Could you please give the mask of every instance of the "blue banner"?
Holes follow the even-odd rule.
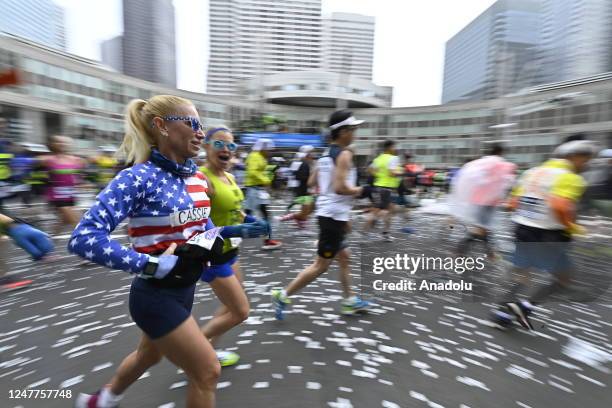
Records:
[[[323,136],[319,134],[282,133],[262,132],[255,132],[253,133],[242,133],[240,136],[240,144],[245,145],[252,145],[259,139],[264,138],[273,140],[276,147],[285,147],[298,148],[303,145],[311,145],[315,147],[322,147],[325,145]]]

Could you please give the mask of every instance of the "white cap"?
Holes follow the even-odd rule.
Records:
[[[335,123],[329,126],[329,130],[333,130],[343,126],[356,126],[361,124],[365,121],[363,120],[359,120],[354,117],[355,116],[351,116],[340,122],[336,123]]]
[[[295,156],[298,159],[302,159],[306,157],[307,155],[307,153],[303,152],[297,152]]]
[[[595,155],[597,151],[595,144],[591,141],[587,140],[576,140],[564,143],[559,146],[552,152],[555,157],[564,157],[569,156],[575,154],[584,154]]]
[[[351,111],[344,109],[346,110],[340,110],[335,112],[331,114],[329,119],[328,126],[330,130],[334,130],[343,126],[356,126],[361,124],[365,121],[361,120],[357,120],[353,115]]]
[[[253,146],[252,150],[255,151],[269,150],[275,148],[274,143],[272,139],[264,138],[262,138],[257,140]]]
[[[313,151],[315,149],[314,146],[310,145],[304,145],[299,148],[299,152],[308,154],[309,153]]]

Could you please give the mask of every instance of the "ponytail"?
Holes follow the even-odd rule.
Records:
[[[147,103],[144,99],[134,99],[128,105],[125,114],[126,119],[125,128],[125,135],[123,141],[117,152],[125,156],[126,163],[141,163],[147,160],[154,140],[150,124],[147,125],[145,116],[143,109]]]
[[[183,105],[193,105],[191,101],[180,97],[169,95],[155,95],[147,101],[140,99],[135,99],[129,102],[126,108],[125,117],[126,121],[125,126],[125,135],[122,143],[117,153],[124,156],[126,163],[130,164],[135,163],[143,163],[149,159],[151,148],[156,145],[156,141],[159,136],[158,131],[153,126],[153,118],[157,116],[161,117],[174,114],[177,107]]]

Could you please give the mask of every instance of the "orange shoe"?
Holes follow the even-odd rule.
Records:
[[[282,242],[275,240],[269,239],[265,239],[263,244],[262,249],[267,250],[271,250],[276,249],[282,246]]]

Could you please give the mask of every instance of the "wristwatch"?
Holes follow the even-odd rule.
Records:
[[[141,274],[141,278],[142,277],[146,279],[154,277],[155,274],[158,268],[159,259],[155,257],[150,256]]]

